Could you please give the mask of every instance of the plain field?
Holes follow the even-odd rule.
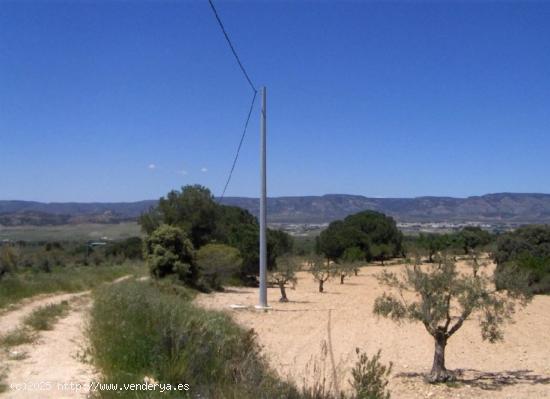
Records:
[[[266,313],[255,311],[252,306],[257,304],[258,291],[252,288],[234,288],[222,293],[198,295],[196,303],[207,308],[227,311],[241,325],[255,330],[271,364],[282,376],[289,376],[299,384],[320,378],[312,371],[315,357],[328,382],[336,380],[339,388],[348,389],[349,372],[356,359],[355,348],[359,347],[370,355],[381,349],[383,362],[393,362],[394,370],[389,386],[393,397],[402,399],[423,398],[451,399],[456,398],[550,398],[550,341],[547,336],[550,329],[550,296],[538,296],[525,308],[518,311],[515,318],[516,322],[505,327],[504,341],[496,344],[483,343],[476,319],[467,322],[450,340],[446,351],[447,368],[464,370],[460,382],[448,386],[444,384],[436,386],[424,383],[419,373],[429,372],[433,357],[434,341],[419,323],[398,325],[389,320],[375,317],[372,312],[374,299],[384,292],[374,276],[384,268],[378,266],[362,267],[359,276],[349,278],[342,286],[336,278],[325,284],[326,293],[319,293],[310,273],[300,272],[296,289],[287,291],[290,303],[278,303],[279,290],[271,287],[268,293],[272,309]],[[245,310],[230,310],[231,303],[250,306]],[[403,265],[387,266],[397,272]],[[322,347],[327,347],[324,357]]]
[[[111,240],[123,239],[135,236],[141,236],[142,234],[140,227],[136,222],[125,222],[114,224],[85,224],[50,226],[18,226],[14,227],[0,226],[0,240],[8,239],[14,241],[22,240],[27,241],[78,241],[99,240],[105,237]]]

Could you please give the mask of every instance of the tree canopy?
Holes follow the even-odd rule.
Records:
[[[368,261],[375,260],[382,260],[401,255],[403,235],[398,229],[394,220],[390,217],[378,212],[372,211],[364,211],[347,217],[343,220],[333,222],[319,235],[317,243],[318,251],[330,260],[337,261],[343,256],[347,249],[352,248],[357,248],[362,251],[364,259]]]
[[[146,233],[150,234],[163,223],[181,228],[196,249],[211,243],[225,244],[238,249],[242,258],[241,273],[242,277],[258,273],[259,255],[259,225],[257,219],[247,211],[237,207],[222,205],[216,202],[209,189],[199,185],[190,185],[183,187],[181,191],[175,190],[170,192],[159,200],[158,206],[140,216],[140,224]],[[267,239],[268,261],[268,268],[274,268],[276,256],[290,251],[292,247],[292,238],[287,234],[281,231],[269,229]]]
[[[511,274],[527,277],[530,291],[535,294],[550,293],[550,226],[536,225],[519,227],[517,230],[504,234],[498,238],[494,254],[494,258],[497,264],[496,274],[497,278],[496,282],[499,289],[508,288],[508,284],[514,281],[506,277]]]
[[[465,254],[469,253],[473,250],[475,250],[490,243],[491,241],[491,234],[477,226],[467,226],[462,229],[458,234],[458,238],[459,242],[463,249]]]

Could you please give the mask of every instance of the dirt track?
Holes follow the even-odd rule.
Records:
[[[550,398],[550,296],[538,296],[514,317],[517,323],[505,326],[505,341],[495,344],[483,342],[475,320],[469,321],[450,340],[446,355],[448,369],[464,369],[462,379],[455,387],[429,385],[417,374],[429,371],[433,355],[433,341],[420,324],[398,325],[386,319],[378,319],[372,313],[374,299],[384,291],[373,276],[383,268],[371,266],[362,269],[359,276],[350,278],[343,286],[335,278],[326,284],[326,293],[319,294],[310,274],[301,272],[296,290],[288,290],[289,303],[278,303],[279,293],[277,289],[269,289],[271,311],[264,313],[253,310],[230,310],[229,304],[255,305],[258,297],[256,289],[236,289],[223,293],[200,295],[195,301],[206,308],[226,310],[241,325],[256,330],[271,364],[280,374],[294,379],[298,384],[309,383],[321,374],[342,389],[349,389],[349,371],[356,359],[355,348],[359,347],[371,355],[381,348],[383,361],[395,363],[390,385],[393,398],[440,398],[444,399],[459,398]],[[313,373],[314,357],[324,371]],[[322,346],[326,346],[326,356],[322,352]],[[389,266],[395,270],[403,266]]]
[[[91,365],[82,361],[82,356],[86,348],[85,325],[89,307],[91,306],[90,291],[70,294],[42,295],[26,299],[12,309],[7,310],[0,314],[0,334],[5,334],[21,325],[25,317],[40,307],[65,301],[70,301],[71,309],[68,315],[57,322],[52,331],[43,331],[39,333],[38,338],[33,344],[19,346],[12,348],[0,348],[0,365],[7,366],[7,378],[5,382],[8,386],[7,392],[0,394],[0,398],[11,399],[33,399],[84,398],[88,396],[89,384],[100,377]],[[130,276],[124,276],[112,281],[116,283],[125,280]],[[18,384],[18,390],[11,389],[10,384]],[[0,373],[5,370],[0,369]]]

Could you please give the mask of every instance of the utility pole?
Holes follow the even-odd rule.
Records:
[[[261,87],[261,103],[260,138],[260,178],[261,182],[260,195],[260,246],[259,250],[260,258],[260,276],[259,299],[259,305],[255,306],[259,309],[268,309],[267,298],[267,220],[266,215],[267,207],[266,192],[267,194],[266,173],[266,87]]]

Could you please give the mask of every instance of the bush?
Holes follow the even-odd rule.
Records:
[[[177,274],[182,281],[190,285],[195,285],[198,275],[198,271],[194,259],[194,250],[191,242],[180,228],[167,225],[162,225],[150,234],[144,242],[144,257],[152,275],[157,278],[161,278],[171,274]]]
[[[34,330],[51,330],[58,319],[64,317],[69,311],[70,307],[68,301],[63,301],[59,303],[46,305],[38,308],[25,318],[24,323],[26,325]]]
[[[379,350],[376,355],[369,359],[366,353],[362,353],[357,347],[356,352],[359,358],[352,370],[352,379],[350,382],[355,392],[354,399],[390,399],[390,394],[387,390],[388,378],[391,373],[392,367],[392,362],[387,366],[380,363],[380,359],[381,351]]]
[[[6,273],[14,272],[17,266],[17,255],[15,251],[11,246],[7,245],[1,245],[0,250],[0,280]]]
[[[199,249],[196,254],[196,262],[199,268],[201,276],[201,280],[210,288],[218,290],[222,289],[222,284],[231,277],[238,274],[242,263],[242,259],[238,249],[222,244],[207,244]]]
[[[143,259],[143,240],[139,237],[130,237],[130,238],[120,241],[113,243],[106,248],[105,255],[112,257],[119,257],[123,259]]]

